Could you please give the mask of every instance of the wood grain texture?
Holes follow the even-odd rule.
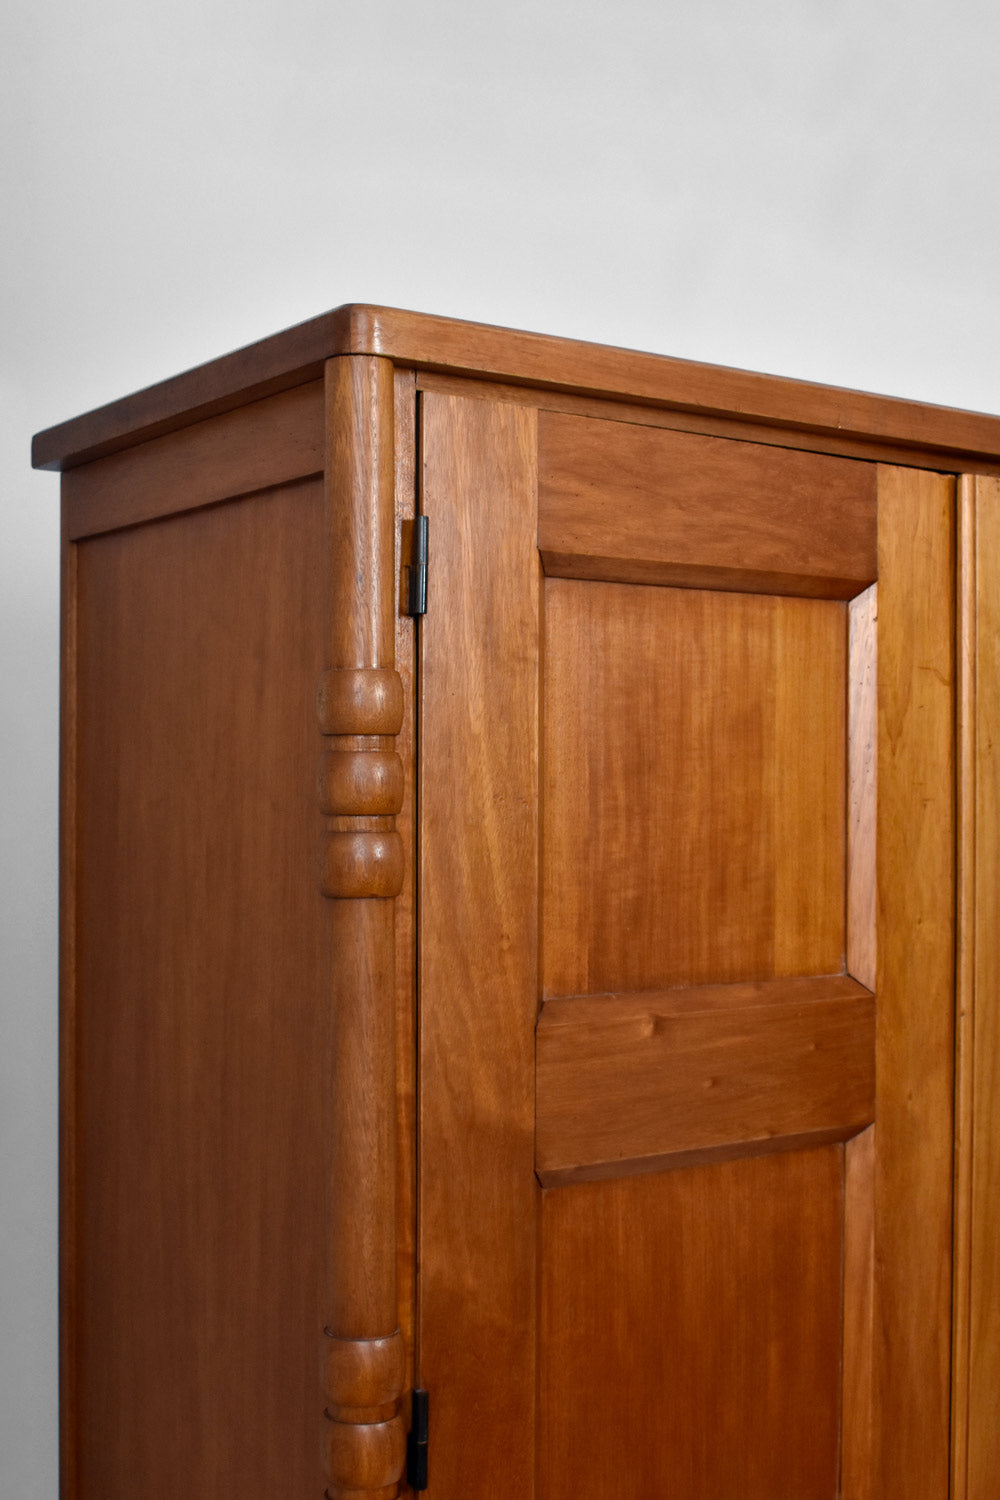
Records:
[[[929,456],[883,436],[854,437],[832,427],[812,432],[743,415],[738,409],[719,411],[643,403],[624,395],[612,398],[555,388],[513,384],[465,375],[427,370],[413,371],[418,391],[531,406],[539,411],[636,424],[685,433],[691,433],[869,462],[958,469],[962,460],[957,454],[948,459],[939,453],[933,464]],[[980,473],[989,474],[1000,471],[1000,465],[983,459]]]
[[[842,603],[546,579],[544,677],[543,987],[547,997],[842,972],[844,948],[846,621]]]
[[[954,1352],[953,1489],[956,1500],[985,1500],[995,1490],[1000,1458],[996,1413],[1000,1376],[1000,1213],[1000,1155],[997,1102],[1000,1097],[1000,1029],[996,1001],[1000,988],[1000,677],[996,642],[1000,637],[1000,487],[995,480],[971,476],[963,481],[960,497],[960,793],[959,1006],[960,1032],[957,1136],[955,1348]]]
[[[324,672],[318,691],[318,715],[321,729],[324,734],[352,737],[383,736],[392,738],[397,735],[403,723],[405,702],[400,675],[391,667],[341,667]],[[350,646],[345,654],[353,654]]]
[[[877,928],[876,917],[877,688],[877,585],[873,585],[849,604],[848,695],[847,941],[847,971],[870,990],[874,988],[876,977]]]
[[[331,359],[326,372],[326,479],[330,505],[330,582],[333,605],[330,614],[330,666],[334,669],[394,668],[395,618],[394,390],[392,365],[386,360],[367,358]]]
[[[359,811],[337,810],[328,819],[321,864],[321,889],[327,898],[332,951],[333,1060],[330,1082],[334,1141],[329,1230],[329,1335],[338,1340],[391,1339],[399,1324],[397,1281],[396,1061],[397,1001],[394,898],[403,886],[405,859],[400,834],[375,795]],[[378,722],[378,734],[359,734],[358,685],[362,709],[403,698],[395,668],[395,396],[392,366],[385,360],[347,357],[330,361],[326,375],[327,436],[326,483],[329,588],[327,665],[320,698],[321,725],[333,738],[333,752],[355,759],[389,754],[399,723]],[[399,1384],[376,1423],[364,1405],[354,1408],[329,1390],[329,1494],[381,1492],[403,1477]],[[346,681],[352,691],[340,694],[335,684]],[[395,691],[381,692],[388,679]]]
[[[876,878],[878,716],[877,636],[878,590],[877,583],[849,603],[848,692],[847,961],[847,971],[868,988],[875,988],[877,951]],[[875,1131],[873,1127],[847,1142],[845,1149],[844,1327],[841,1486],[843,1500],[871,1500],[874,1233],[873,1218]]]
[[[80,1375],[79,1325],[81,1240],[77,1082],[77,982],[78,714],[77,546],[68,539],[64,505],[61,540],[59,909],[59,1380],[60,1480],[66,1500],[79,1500]]]
[[[912,464],[944,468],[959,455],[980,455],[987,465],[1000,458],[1000,421],[993,417],[672,358],[369,305],[346,305],[195,369],[36,435],[31,458],[37,468],[65,469],[211,415],[318,378],[327,359],[344,354],[382,355],[400,365],[561,391],[636,401],[707,414],[732,414],[745,422],[797,429],[804,448],[813,446],[814,439],[857,440],[859,452],[887,443],[910,452]]]
[[[416,1108],[417,1021],[415,908],[416,900],[416,620],[397,611],[395,623],[395,660],[405,711],[395,742],[403,773],[402,801],[396,820],[404,852],[405,869],[402,889],[395,901],[397,1214],[396,1219],[397,1292],[405,1356],[404,1393],[416,1386],[416,1209],[417,1131]],[[402,572],[401,540],[403,527],[412,521],[416,507],[416,385],[411,371],[394,372],[394,441],[397,578]]]
[[[957,520],[956,636],[958,676],[957,693],[957,816],[958,838],[956,938],[956,1046],[954,1252],[951,1485],[953,1500],[969,1500],[970,1361],[971,1347],[973,1157],[975,1116],[976,904],[978,824],[976,803],[977,741],[976,725],[978,649],[977,569],[977,483],[975,475],[962,475],[957,484]]]
[[[363,750],[338,750],[325,753],[321,762],[318,787],[320,810],[330,816],[379,816],[394,817],[401,808],[404,789],[403,763],[395,751]]]
[[[67,474],[63,482],[69,535],[76,539],[207,505],[321,473],[324,461],[323,382],[315,382],[201,422],[135,448],[83,466]]]
[[[151,386],[38,434],[32,443],[32,460],[34,467],[66,470],[267,397],[323,379],[326,359],[352,350],[349,309],[337,309]]]
[[[938,1500],[948,1492],[951,1328],[955,852],[954,671],[954,483],[945,477],[888,467],[879,475],[877,921],[877,1110],[874,1215],[875,1246],[873,1403],[874,1407],[873,1494],[881,1500]]]
[[[79,543],[79,705],[75,1043],[64,1061],[76,1084],[63,1103],[78,1162],[77,1260],[66,1309],[76,1302],[78,1486],[73,1500],[176,1500],[177,1495],[322,1493],[320,1347],[324,1317],[322,1261],[330,1177],[328,930],[315,878],[314,688],[323,660],[323,500],[319,484],[300,485]]]
[[[830,1146],[811,1152],[797,1152],[550,1190],[543,1194],[542,1277],[540,1500],[673,1495],[689,1500],[827,1500],[836,1495],[841,1291],[842,1147]]]
[[[435,597],[448,605],[430,610],[421,623],[420,1059],[419,1379],[433,1394],[433,1492],[466,1500],[493,1500],[499,1483],[512,1497],[532,1495],[535,1392],[535,1220],[533,1048],[537,1001],[538,680],[539,570],[535,545],[533,414],[520,408],[429,397],[422,402],[423,508],[433,539]]]
[[[406,1432],[401,1416],[397,1414],[389,1420],[378,1422],[332,1422],[329,1431],[328,1464],[330,1479],[326,1492],[330,1500],[352,1500],[357,1495],[381,1497],[398,1493],[398,1480],[405,1464]]]
[[[848,599],[860,592],[875,579],[875,467],[837,458],[636,425],[542,412],[539,417],[539,546],[547,575]]]
[[[840,1500],[873,1500],[872,1480],[873,1395],[872,1384],[873,1357],[873,1315],[875,1251],[873,1213],[876,1127],[872,1126],[845,1144],[844,1263],[841,1452]]]
[[[544,1186],[635,1171],[847,1139],[871,1122],[874,1112],[874,999],[850,978],[834,977],[549,1000],[541,1009],[536,1038],[536,1168]]]
[[[327,1346],[327,1388],[338,1395],[338,1404],[356,1408],[382,1408],[397,1400],[404,1373],[405,1351],[402,1336],[398,1332],[388,1337],[364,1340],[329,1338]]]
[[[392,899],[400,893],[405,869],[404,854],[399,833],[393,828],[373,829],[369,826],[376,820],[368,815],[356,821],[366,824],[363,828],[336,827],[325,839],[322,856],[320,886],[325,896],[343,901],[370,899]],[[338,926],[353,920],[368,921],[360,913],[353,916],[348,909],[337,913]],[[348,818],[337,816],[337,824],[347,824]],[[378,821],[392,823],[390,817]]]

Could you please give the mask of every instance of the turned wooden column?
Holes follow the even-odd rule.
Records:
[[[327,1367],[328,1495],[334,1500],[355,1496],[381,1500],[397,1495],[405,1459],[405,1432],[400,1407],[404,1377],[404,1353],[397,1313],[395,1211],[394,902],[403,878],[403,852],[394,817],[401,807],[404,774],[394,744],[403,720],[403,688],[394,666],[395,567],[394,558],[393,378],[391,362],[375,356],[343,356],[326,363],[327,474],[330,572],[329,654],[319,696],[320,727],[325,739],[319,779],[320,808],[327,820],[321,859],[322,891],[330,899],[333,945],[334,1047],[332,1089],[334,1134]]]

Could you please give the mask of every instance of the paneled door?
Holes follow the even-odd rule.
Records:
[[[417,1380],[430,1391],[429,1495],[435,1500],[865,1500],[944,1500],[947,1495],[954,982],[953,479],[793,448],[791,434],[749,442],[441,389],[421,395],[421,508],[429,518],[433,572],[419,662],[419,1150]]]

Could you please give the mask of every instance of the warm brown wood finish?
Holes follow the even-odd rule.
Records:
[[[543,990],[549,996],[841,972],[844,950],[846,618],[838,602],[546,579],[545,601]]]
[[[415,790],[416,784],[416,620],[398,613],[395,622],[395,659],[404,697],[403,725],[395,744],[403,769],[402,799],[395,819],[404,852],[403,884],[395,901],[397,1214],[396,1218],[397,1296],[406,1363],[403,1391],[408,1393],[415,1385],[416,1213],[416,960],[415,948],[416,872]],[[415,381],[411,371],[394,372],[394,439],[397,577],[403,574],[399,546],[404,530],[412,523],[416,502],[416,416]]]
[[[947,478],[898,469],[882,469],[879,484],[877,920],[877,1121],[875,1129],[874,1232],[876,1249],[873,1405],[876,1416],[873,1493],[880,1500],[926,1500],[948,1494],[952,1201],[955,887],[954,640],[954,483]]]
[[[996,1000],[1000,990],[1000,848],[994,833],[1000,825],[1000,669],[997,646],[1000,635],[1000,484],[980,476],[964,480],[960,497],[960,832],[959,967],[960,1063],[957,1124],[956,1275],[954,1371],[953,1486],[955,1500],[985,1500],[994,1492],[1000,1467],[1000,1432],[997,1421],[997,1393],[1000,1387],[1000,1234],[997,1205],[1000,1200],[1000,1152],[997,1123],[1000,1094],[1000,1025]]]
[[[76,1309],[67,1376],[78,1392],[66,1415],[73,1500],[215,1494],[318,1494],[324,1485],[317,1428],[317,1354],[324,1317],[323,1260],[332,1134],[327,1080],[331,1043],[327,995],[331,948],[315,877],[314,693],[322,662],[323,502],[315,483],[97,538],[79,546],[77,860],[76,1001],[64,1019],[65,1128],[78,1164],[63,1207],[76,1248],[68,1313]]]
[[[673,1495],[698,1500],[835,1500],[837,1480],[842,1198],[841,1147],[831,1146],[814,1152],[789,1153],[671,1173],[579,1185],[544,1193],[542,1244],[540,1405],[542,1454],[538,1500]]]
[[[877,624],[878,590],[875,584],[850,602],[849,615],[848,717],[847,921],[847,971],[870,990],[875,987],[877,934],[876,901],[877,711]]]
[[[317,381],[290,392],[246,406],[155,440],[139,449],[130,449],[72,471],[64,480],[69,534],[73,540],[185,510],[189,510],[300,478],[322,474],[324,466],[324,414],[322,382]]]
[[[978,754],[976,715],[978,704],[977,517],[977,477],[964,475],[958,484],[956,609],[957,613],[957,797],[958,851],[957,886],[955,1167],[955,1197],[952,1407],[952,1494],[955,1500],[967,1500],[969,1455],[972,1156],[974,1140],[975,948],[977,921],[976,898],[976,777]]]
[[[539,424],[539,546],[547,575],[666,584],[849,599],[875,579],[875,484],[873,467],[847,460],[634,425],[543,412]]]
[[[827,439],[842,453],[852,441],[859,456],[888,457],[887,449],[909,450],[914,465],[975,468],[985,473],[1000,465],[1000,421],[995,417],[639,352],[364,304],[348,304],[186,373],[36,435],[31,455],[36,468],[66,469],[246,403],[321,378],[324,361],[341,354],[380,355],[405,366],[527,386],[649,404],[798,432],[801,449],[822,451]]]
[[[66,470],[288,390],[323,380],[326,359],[339,354],[362,352],[351,335],[352,309],[341,308],[148,388],[36,435],[31,448],[34,467]]]
[[[840,1500],[873,1500],[872,1479],[872,1454],[875,1413],[873,1408],[874,1270],[875,1266],[874,1203],[875,1130],[872,1126],[847,1142],[844,1151],[844,1206],[843,1335],[841,1419],[841,1481]]]
[[[536,1054],[536,1166],[545,1185],[847,1139],[872,1121],[874,1110],[874,999],[849,978],[803,979],[549,1000],[538,1018]]]
[[[849,603],[848,696],[847,946],[847,971],[869,989],[875,989],[878,930],[876,901],[878,754],[878,587],[875,583]],[[848,1141],[845,1148],[844,1336],[842,1409],[841,1500],[872,1500],[873,1389],[874,1201],[875,1132],[870,1128]]]
[[[66,540],[64,506],[61,551],[60,811],[59,847],[60,917],[59,978],[60,990],[59,1059],[59,1171],[60,1470],[63,1494],[74,1499],[79,1493],[78,1436],[80,1431],[79,1380],[80,1255],[79,1214],[79,1143],[77,1089],[77,906],[78,902],[77,837],[78,570],[79,548]]]
[[[429,1500],[904,1500],[993,1500],[997,1471],[1000,1024],[996,1023],[1000,700],[1000,420],[616,350],[354,305],[38,436],[36,461],[69,470],[64,479],[62,910],[62,1362],[63,1500],[239,1496],[387,1500],[401,1492],[410,1390],[430,1389]],[[429,613],[406,618],[406,548],[417,508],[430,522]]]
[[[834,1494],[839,1460],[844,1183],[842,1147],[811,1153],[802,1147],[862,1130],[873,1115],[872,996],[845,976],[848,616],[843,602],[546,578],[539,649],[529,631],[493,623],[517,599],[533,621],[528,585],[543,559],[522,539],[521,578],[514,571],[516,539],[531,512],[532,470],[521,473],[518,527],[510,513],[505,465],[478,434],[515,429],[524,407],[427,394],[424,427],[425,509],[462,538],[447,545],[447,610],[422,626],[422,746],[433,762],[453,766],[452,783],[425,792],[421,894],[423,1049],[420,1145],[442,1160],[450,1140],[454,1170],[422,1179],[421,1194],[420,1365],[451,1443],[462,1449],[463,1411],[520,1406],[531,1362],[484,1361],[482,1338],[496,1335],[496,1291],[521,1267],[519,1313],[525,1339],[540,1316],[536,1495],[658,1492],[669,1473],[690,1476],[688,1494]],[[512,1028],[521,1012],[506,971],[535,968],[535,904],[518,830],[538,794],[542,827],[541,1010],[536,1039],[535,1165],[544,1184],[619,1173],[618,1181],[548,1188],[537,1246],[524,1149]],[[765,1178],[755,1156],[778,1135],[783,1146],[768,1181],[783,1214],[790,1201],[819,1280],[798,1304],[783,1285],[768,1302],[755,1277],[775,1274],[769,1212],[749,1221],[742,1244],[724,1234],[708,1277],[697,1232],[673,1242],[667,1225],[729,1223],[734,1201],[754,1200]],[[709,1349],[732,1342],[720,1281],[738,1305],[753,1306],[738,1367],[706,1406],[731,1426],[708,1462],[692,1424],[663,1428],[674,1389],[699,1390],[710,1381],[690,1349],[694,1328]],[[811,1372],[784,1401],[805,1400],[783,1446],[725,1415],[753,1408],[761,1369],[786,1339]],[[532,1427],[503,1422],[506,1466],[530,1462]],[[496,797],[539,736],[544,770],[537,795],[529,778]],[[445,1496],[488,1481],[450,1469],[438,1481]],[[483,916],[502,893],[507,906],[495,940],[483,935]],[[646,1188],[627,1188],[619,1174],[663,1165],[668,1154],[675,1171],[645,1173]],[[453,1298],[473,1286],[489,1310],[469,1318]],[[496,1208],[524,1194],[520,1217],[499,1234]],[[529,687],[532,656],[543,686],[540,726]],[[464,1367],[464,1401],[437,1340]],[[691,1160],[715,1154],[744,1159],[691,1169]],[[469,848],[482,850],[478,880],[465,871]],[[488,1138],[488,1166],[478,1166],[470,1144]],[[534,1312],[529,1268],[537,1262],[541,1301]],[[436,1381],[426,1373],[426,1341],[434,1340]],[[460,456],[476,454],[479,484]],[[450,843],[438,829],[450,811]],[[469,670],[459,692],[457,659]]]
[[[535,1306],[534,1033],[537,1005],[537,951],[530,919],[537,907],[538,649],[539,569],[534,539],[534,415],[519,408],[429,397],[422,402],[423,505],[434,539],[434,595],[448,606],[430,611],[421,626],[420,1062],[419,1379],[433,1394],[432,1495],[493,1500],[499,1485],[512,1496],[531,1496],[533,1484]]]
[[[322,890],[328,897],[333,963],[334,1046],[331,1085],[334,1150],[329,1245],[330,1297],[327,1393],[331,1423],[328,1458],[330,1500],[361,1494],[392,1495],[403,1473],[406,1432],[399,1407],[405,1368],[396,1283],[396,983],[393,899],[402,888],[405,852],[393,819],[403,803],[403,768],[393,743],[403,723],[403,684],[395,670],[395,419],[393,366],[386,360],[342,357],[327,365],[327,485],[330,594],[328,668],[320,688],[320,725],[329,739],[320,775],[320,806],[330,819],[322,857]]]

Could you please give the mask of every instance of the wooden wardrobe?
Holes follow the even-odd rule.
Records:
[[[1000,1494],[1000,419],[382,308],[350,305],[37,436],[35,465],[64,471],[62,899],[62,1411],[64,1500],[382,1500],[419,1491],[439,1500],[989,1500]]]

